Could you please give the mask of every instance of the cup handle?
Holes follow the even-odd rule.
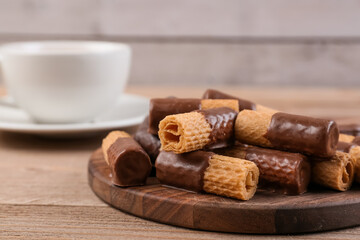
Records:
[[[11,96],[6,95],[8,96],[0,97],[0,106],[4,106],[8,107],[17,108],[17,107],[14,101]],[[2,71],[1,67],[3,60],[1,53],[0,56],[0,72],[2,76]]]

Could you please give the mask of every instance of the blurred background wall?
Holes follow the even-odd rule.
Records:
[[[130,84],[193,85],[220,85],[291,86],[295,85],[336,86],[360,86],[360,1],[352,0],[231,0],[46,0],[0,0],[0,43],[18,41],[59,39],[116,41],[129,43],[133,50],[133,61],[130,79]]]

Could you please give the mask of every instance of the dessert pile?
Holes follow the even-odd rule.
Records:
[[[149,115],[140,126],[133,137],[122,131],[111,131],[103,140],[102,147],[104,158],[111,170],[113,184],[122,187],[144,185],[148,176],[156,176],[161,184],[196,192],[205,192],[247,201],[252,198],[258,188],[283,194],[294,195],[305,193],[310,183],[345,192],[350,188],[354,180],[360,183],[360,138],[340,133],[335,121],[285,113],[229,95],[209,88],[201,98],[155,98],[150,100]]]

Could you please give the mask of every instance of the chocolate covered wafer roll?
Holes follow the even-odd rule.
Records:
[[[303,193],[307,191],[307,187],[310,181],[311,171],[311,167],[307,157],[298,153],[292,153],[246,145],[240,144],[234,145],[236,146],[216,150],[216,153],[232,157],[240,158],[254,162],[260,170],[259,183],[259,187],[268,190],[279,192],[284,194],[295,195]]]
[[[146,117],[143,122],[138,128],[134,135],[134,139],[138,142],[147,153],[151,159],[152,163],[155,163],[155,161],[159,153],[161,144],[160,145],[160,140],[157,135],[150,134],[148,131],[149,123],[149,117]]]
[[[284,113],[279,113],[271,114],[248,110],[243,110],[238,114],[235,126],[235,135],[237,140],[244,143],[293,152],[298,152],[314,156],[327,158],[333,156],[335,153],[339,135],[338,127],[334,121]]]
[[[159,122],[167,116],[169,115],[189,112],[200,109],[201,99],[193,99],[165,98],[154,98],[150,100],[149,115],[149,127],[148,132],[152,134],[158,134],[159,127]]]
[[[360,146],[360,136],[355,136],[355,137],[352,141],[352,143],[356,144]]]
[[[146,117],[143,122],[138,128],[134,135],[134,138],[141,146],[146,152],[149,156],[152,164],[152,170],[150,174],[150,176],[156,176],[155,161],[160,151],[160,145],[161,147],[160,141],[157,135],[150,134],[148,131],[149,123],[149,117]]]
[[[355,164],[355,181],[360,184],[360,159],[358,158],[357,157]],[[358,152],[357,155],[359,154]]]
[[[338,142],[337,149],[337,150],[342,152],[349,153],[354,160],[355,162],[355,181],[359,183],[360,183],[360,147],[359,145],[352,142]]]
[[[239,98],[213,89],[209,89],[207,90],[206,90],[202,97],[204,99],[237,99],[238,101],[239,107],[239,111],[241,111],[245,109],[252,110],[256,110],[256,111],[272,113],[278,112],[277,110],[266,107],[259,104],[256,104],[250,101],[242,99]]]
[[[159,136],[161,143],[161,150],[168,151],[172,151],[178,154],[181,153],[188,152],[204,148],[209,149],[224,147],[231,145],[234,141],[233,134],[233,130],[237,112],[229,108],[222,107],[224,108],[217,108],[205,110],[200,110],[187,113],[171,115],[164,118],[159,125]]]
[[[351,135],[340,133],[339,136],[339,142],[345,142],[349,143],[353,141],[355,137]]]
[[[354,178],[355,168],[355,162],[349,153],[345,153],[343,152],[337,151],[335,155],[329,160],[325,160],[317,159],[314,161],[312,161],[312,174],[311,181],[315,183],[332,189],[341,191],[345,191],[350,188]]]
[[[214,99],[216,100],[208,99],[192,99],[170,98],[164,98],[166,99],[159,98],[155,98],[150,100],[149,118],[149,127],[148,132],[152,134],[158,134],[159,126],[159,122],[167,116],[170,115],[190,112],[196,110],[204,110],[214,108],[223,107],[227,107],[232,109],[237,112],[239,111],[238,107],[237,100],[231,99]]]
[[[244,200],[248,200],[255,194],[259,175],[259,171],[255,164],[246,160],[222,156],[209,152],[201,151],[197,151],[181,154],[176,154],[172,152],[167,152],[161,151],[156,161],[157,177],[161,183],[167,185],[185,189],[196,192],[204,191],[210,193],[234,198]]]
[[[126,132],[122,131],[111,131],[102,141],[102,149],[105,161],[106,161],[109,166],[108,152],[107,152],[110,146],[119,138],[128,138],[132,137]]]
[[[145,185],[146,179],[149,175],[151,170],[151,164],[150,159],[146,152],[142,148],[133,138],[126,133],[121,131],[115,131],[108,134],[108,135],[103,141],[102,147],[105,158],[111,170],[112,176],[112,184],[120,186],[128,186]]]
[[[358,124],[351,123],[349,124],[340,124],[339,127],[340,132],[344,134],[355,136],[360,136],[360,125]]]

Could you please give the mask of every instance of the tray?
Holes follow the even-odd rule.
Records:
[[[110,171],[103,157],[102,150],[98,149],[92,155],[88,164],[88,178],[90,187],[100,199],[117,209],[145,219],[181,227],[203,230],[240,233],[277,234],[303,233],[325,231],[360,225],[360,188],[356,185],[346,192],[339,192],[328,190],[312,188],[306,193],[299,196],[288,196],[259,190],[251,200],[243,201],[207,194],[200,194],[178,189],[166,187],[159,184],[156,178],[149,178],[145,186],[122,188],[112,185],[110,178]]]

